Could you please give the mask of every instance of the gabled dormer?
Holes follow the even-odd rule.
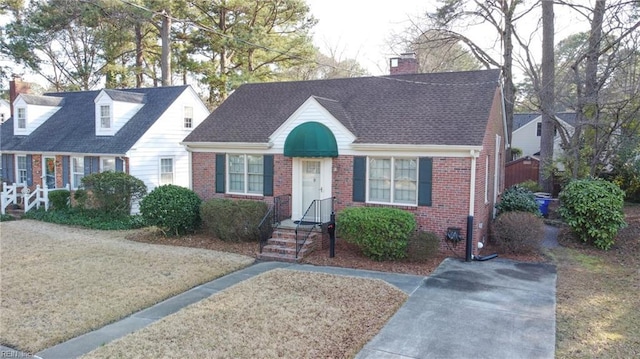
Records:
[[[13,103],[14,113],[14,135],[29,135],[37,128],[53,115],[57,111],[63,106],[63,98],[52,96],[41,96],[25,94],[19,94]]]
[[[132,92],[108,89],[100,91],[94,101],[95,105],[95,132],[97,136],[113,136],[144,106],[145,98],[144,94]]]

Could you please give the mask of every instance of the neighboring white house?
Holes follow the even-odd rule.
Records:
[[[512,138],[512,148],[517,148],[523,151],[520,157],[531,156],[539,156],[540,148],[541,131],[542,121],[541,114],[537,113],[518,113],[514,115],[513,125],[514,123]],[[561,112],[556,114],[558,122],[568,133],[572,134],[574,129],[573,125],[575,122],[576,112]],[[554,139],[554,159],[557,159],[559,155],[563,153],[561,146],[561,138],[556,129],[556,135]]]
[[[72,189],[77,189],[85,175],[109,170],[126,172],[144,181],[149,191],[160,185],[171,184],[190,187],[189,153],[179,142],[184,138],[207,117],[209,111],[191,86],[171,86],[167,87],[51,93],[42,96],[18,94],[14,102],[14,116],[0,126],[2,162],[2,180],[9,183],[24,183],[28,186],[45,185],[50,188],[60,188],[70,184]]]
[[[10,115],[10,106],[9,102],[3,99],[0,99],[0,123],[2,123],[9,119]]]

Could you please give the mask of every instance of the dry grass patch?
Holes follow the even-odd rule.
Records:
[[[158,357],[233,358],[341,358],[354,356],[382,327],[407,298],[406,294],[383,281],[280,269],[271,271],[240,283],[130,335],[87,354],[84,358]]]
[[[640,214],[640,206],[626,207],[628,227],[620,231],[616,239],[616,244],[608,251],[602,251],[580,242],[567,231],[562,232],[559,239],[564,248],[556,248],[551,252],[558,269],[557,294],[557,333],[556,356],[562,358],[640,358],[640,284],[640,217],[631,216]]]
[[[1,223],[0,252],[1,294],[0,343],[28,352],[36,352],[107,324],[197,285],[250,265],[254,259],[246,256],[197,249],[160,246],[131,242],[123,238],[131,232],[119,231],[95,231],[29,220]]]

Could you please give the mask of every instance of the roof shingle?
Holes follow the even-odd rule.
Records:
[[[269,136],[287,120],[311,95],[338,120],[356,135],[356,143],[457,145],[481,145],[496,89],[499,85],[499,70],[419,74],[306,81],[247,84],[241,86],[186,138],[184,142],[267,142]]]

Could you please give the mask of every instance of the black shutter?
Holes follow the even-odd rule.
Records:
[[[100,158],[98,157],[91,157],[91,173],[96,173],[100,172]]]
[[[364,202],[366,198],[366,157],[356,156],[353,162],[353,202]]]
[[[65,186],[70,183],[70,157],[68,156],[63,156],[62,159],[62,176],[63,186]]]
[[[422,157],[419,160],[419,167],[418,190],[418,206],[432,206],[432,169],[433,163],[432,158]]]
[[[216,169],[215,178],[215,187],[216,193],[225,193],[225,176],[226,158],[225,154],[216,154],[216,158],[215,171]]]
[[[118,172],[124,172],[124,161],[120,158],[116,158],[115,161],[115,171]]]
[[[263,196],[273,196],[273,188],[274,166],[274,159],[273,155],[264,155],[263,158]]]
[[[2,180],[10,184],[15,183],[14,159],[14,154],[2,154]]]

